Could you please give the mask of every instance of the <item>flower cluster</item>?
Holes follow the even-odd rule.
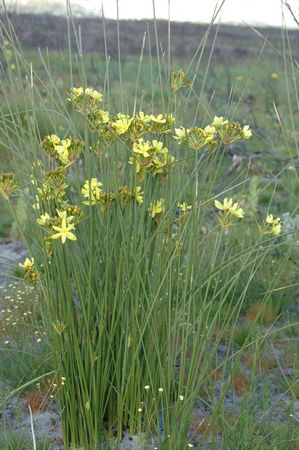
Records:
[[[192,83],[192,80],[186,78],[186,75],[183,69],[180,69],[180,70],[172,72],[171,77],[171,87],[172,91],[176,93],[177,92],[181,89],[183,88],[187,88],[191,87]]]
[[[266,229],[265,230],[265,234],[269,234],[269,233],[275,236],[276,237],[280,235],[282,230],[282,228],[281,219],[278,217],[274,219],[273,215],[272,214],[268,214],[265,220]]]
[[[62,140],[54,134],[53,134],[46,137],[42,143],[43,148],[50,157],[55,159],[59,164],[61,166],[65,166],[74,163],[79,156],[84,146],[84,142],[74,137],[67,138]]]
[[[128,143],[131,142],[135,142],[148,135],[162,136],[172,132],[175,120],[172,115],[160,114],[156,116],[152,115],[147,115],[142,112],[140,112],[133,116],[118,113],[114,116],[109,116],[108,112],[102,110],[98,110],[93,112],[90,117],[90,121],[92,124],[92,128],[98,132],[103,144],[110,145],[120,137]]]
[[[36,197],[36,202],[34,205],[34,209],[40,210],[41,208],[40,203],[46,204],[54,202],[57,206],[65,202],[64,198],[66,194],[68,186],[65,179],[66,174],[64,170],[57,170],[45,172],[40,169],[43,175],[42,179],[36,182],[36,179],[32,179],[32,184],[36,186],[36,189],[38,194]]]
[[[30,258],[26,258],[24,262],[25,263],[19,263],[19,265],[23,270],[23,277],[24,279],[32,284],[36,284],[39,281],[40,277],[39,272],[36,270],[35,265],[34,258],[28,259]]]
[[[87,197],[87,200],[83,202],[84,204],[89,205],[94,205],[99,202],[101,201],[101,196],[103,191],[100,188],[103,184],[95,178],[91,178],[90,180],[86,180],[83,188],[82,188],[81,192],[86,199]]]
[[[142,111],[132,116],[121,113],[114,115],[110,115],[110,113],[100,108],[103,97],[101,93],[90,88],[77,87],[72,89],[70,95],[69,100],[73,102],[77,110],[82,113],[88,118],[91,129],[98,132],[100,138],[105,145],[111,145],[117,140],[119,135],[122,139],[135,141],[143,137],[148,134],[155,134],[159,136],[172,132],[175,119],[171,114],[146,115]]]
[[[166,177],[176,161],[168,149],[171,136],[179,144],[183,144],[192,149],[199,150],[203,148],[213,149],[223,144],[232,143],[239,139],[249,139],[252,134],[247,125],[243,127],[237,122],[230,122],[222,117],[215,116],[211,123],[203,128],[195,127],[187,129],[181,126],[175,129],[175,118],[170,114],[146,114],[141,111],[131,116],[120,112],[113,115],[101,108],[103,97],[101,93],[91,88],[76,87],[71,90],[69,100],[73,102],[77,110],[86,116],[94,135],[94,148],[101,150],[103,142],[106,148],[118,139],[122,141],[130,151],[129,163],[134,169],[140,180],[147,174]],[[48,156],[47,166],[40,161],[34,164],[32,182],[35,200],[33,207],[40,213],[36,219],[43,232],[45,241],[50,247],[53,240],[60,240],[63,244],[68,240],[76,240],[76,227],[84,214],[80,207],[71,204],[70,197],[78,199],[78,192],[70,189],[73,177],[68,171],[81,156],[85,143],[75,137],[66,137],[62,139],[55,134],[50,134],[42,141],[42,147]],[[133,201],[139,204],[143,203],[144,193],[141,185],[130,186],[124,185],[120,186],[114,191],[105,190],[101,181],[94,177],[84,181],[81,191],[83,205],[92,206],[98,205],[102,212],[106,212],[115,204],[123,208]],[[244,213],[237,203],[233,203],[232,199],[224,199],[223,204],[216,200],[215,205],[220,212],[219,221],[223,227],[231,225],[236,218],[244,218]],[[146,207],[150,215],[157,223],[166,210],[164,198],[150,202]],[[178,204],[174,223],[178,228],[186,223],[191,206],[184,201]],[[15,188],[14,176],[10,174],[0,175],[0,193],[6,198]],[[182,70],[172,74],[172,89],[176,91],[190,84]],[[279,224],[272,222],[273,234],[278,232]],[[169,138],[166,145],[167,134]]]
[[[69,100],[75,103],[79,111],[83,112],[87,111],[87,112],[92,110],[96,107],[102,102],[103,98],[102,94],[96,90],[89,88],[83,89],[83,87],[76,87],[71,90]]]
[[[7,200],[12,193],[17,189],[17,184],[15,181],[15,175],[12,173],[0,173],[0,194],[3,198]]]
[[[190,209],[191,211],[192,206],[187,204],[185,201],[181,203],[177,203],[179,204],[177,205],[181,215],[185,215]]]
[[[86,180],[83,187],[81,191],[82,195],[87,199],[82,202],[86,205],[90,205],[93,206],[97,204],[100,205],[101,210],[105,212],[109,209],[116,200],[118,200],[121,207],[126,207],[130,199],[134,199],[140,205],[143,201],[143,194],[141,186],[135,186],[134,188],[130,188],[127,186],[120,186],[117,193],[111,192],[107,192],[102,189],[103,184],[95,178],[91,178],[90,180]]]
[[[143,194],[142,188],[141,186],[137,186],[131,189],[127,186],[120,186],[118,190],[118,195],[121,208],[122,207],[126,207],[130,199],[134,199],[138,204],[142,204],[143,202]]]
[[[142,178],[145,172],[150,172],[155,175],[159,174],[163,175],[167,175],[170,166],[175,162],[175,158],[169,154],[168,149],[164,146],[163,142],[155,140],[149,141],[144,141],[143,139],[139,139],[137,143],[136,141],[133,145],[132,155],[129,160],[130,164],[134,165],[136,172]]]
[[[233,202],[232,198],[229,199],[225,198],[223,202],[224,203],[222,203],[217,200],[215,200],[215,207],[220,211],[220,215],[218,218],[220,225],[224,228],[231,226],[236,218],[240,219],[244,218],[244,213],[243,208],[239,207],[238,203],[233,203]]]
[[[111,207],[113,203],[116,199],[116,196],[114,192],[107,192],[101,189],[102,183],[95,178],[90,179],[92,180],[86,180],[84,185],[81,191],[82,195],[88,200],[83,201],[84,204],[89,205],[94,205],[99,204],[102,211],[105,212]]]
[[[251,139],[252,133],[248,125],[242,126],[236,122],[230,122],[222,117],[215,116],[212,123],[204,128],[195,127],[188,129],[183,128],[185,127],[175,128],[175,134],[174,139],[176,139],[179,144],[186,144],[190,149],[199,150],[205,147],[209,150],[213,150],[220,145],[226,145],[231,144],[241,139]]]
[[[82,212],[81,209],[75,206],[69,205],[66,209],[62,210],[56,210],[56,215],[51,217],[47,212],[43,214],[37,219],[37,223],[47,231],[46,241],[49,242],[53,240],[61,239],[63,245],[67,239],[76,240],[76,236],[72,233],[74,232],[76,223],[78,223],[82,216]]]
[[[159,216],[165,212],[165,202],[163,198],[159,198],[161,199],[157,200],[150,204],[149,211],[152,218],[154,218],[157,216]]]

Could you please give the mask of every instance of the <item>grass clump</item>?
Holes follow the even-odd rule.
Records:
[[[108,61],[101,91],[90,86],[86,77],[83,54],[77,61],[70,55],[70,81],[63,85],[63,98],[41,54],[48,78],[47,83],[31,69],[16,45],[14,74],[6,81],[9,94],[0,118],[4,126],[4,147],[12,152],[14,170],[0,175],[0,192],[28,249],[29,256],[19,267],[24,278],[40,296],[41,313],[34,314],[41,320],[51,348],[47,363],[24,377],[35,379],[52,370],[51,386],[57,386],[55,394],[61,414],[65,448],[97,449],[104,436],[119,443],[125,430],[146,444],[167,450],[190,448],[208,436],[216,446],[220,435],[228,446],[272,445],[273,440],[259,436],[260,429],[244,414],[219,430],[219,418],[225,417],[225,395],[232,390],[235,397],[248,396],[255,383],[239,368],[243,353],[252,351],[249,361],[255,375],[263,370],[259,353],[263,343],[271,334],[270,325],[277,321],[283,308],[285,288],[295,285],[295,228],[286,230],[280,209],[285,191],[293,193],[288,206],[292,207],[298,183],[297,173],[293,171],[294,180],[256,175],[263,165],[251,165],[238,171],[230,167],[229,150],[248,149],[259,137],[259,130],[252,132],[236,108],[245,92],[239,92],[236,103],[213,113],[203,97],[204,87],[185,70],[163,70],[164,59],[157,59],[158,80],[144,96],[138,101],[139,83],[137,79],[135,95],[124,101],[124,78],[114,92],[122,92],[121,99],[110,91]],[[21,115],[13,88],[25,72],[31,85],[20,90],[24,110]],[[200,399],[206,406],[206,415],[194,426],[194,412]],[[8,374],[15,363],[26,373],[24,362],[31,364],[23,348],[24,360],[4,362]],[[41,396],[28,392],[27,404],[38,405]],[[215,391],[213,381],[221,382],[221,394]],[[7,330],[2,328],[5,350]],[[16,379],[14,383],[17,388],[24,380]],[[240,439],[239,426],[246,430]],[[82,80],[74,85],[74,75]],[[16,201],[22,212],[16,214]],[[221,358],[218,350],[225,346]]]

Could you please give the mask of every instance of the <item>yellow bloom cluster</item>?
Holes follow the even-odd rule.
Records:
[[[276,237],[280,235],[281,234],[282,228],[281,219],[278,217],[274,219],[273,215],[272,214],[268,214],[265,220],[266,225],[266,229],[265,233],[270,233],[274,235]]]
[[[187,143],[188,147],[198,151],[202,148],[207,146],[211,149],[217,147],[217,142],[215,138],[216,132],[216,128],[212,126],[208,125],[204,128],[199,128],[197,127],[188,129],[186,133]],[[179,140],[183,143],[183,139]],[[181,137],[181,132],[180,135]]]
[[[79,110],[85,109],[85,106],[88,110],[93,108],[102,102],[103,99],[103,95],[99,92],[98,91],[91,88],[86,88],[84,91],[83,87],[76,87],[71,90],[69,100],[74,102],[77,106]]]
[[[35,265],[34,258],[28,259],[30,258],[26,258],[24,262],[25,263],[19,263],[19,265],[23,270],[23,277],[24,279],[32,284],[36,284],[39,281],[40,277],[39,272],[36,270]]]
[[[136,202],[140,204],[143,202],[143,194],[141,186],[136,186],[131,189],[127,186],[120,186],[117,193],[111,192],[106,192],[100,188],[104,185],[95,178],[91,178],[90,180],[86,180],[84,185],[81,191],[82,195],[88,200],[83,201],[84,204],[89,205],[94,205],[99,204],[102,209],[105,213],[115,200],[119,200],[120,206],[125,207],[130,199],[135,199]]]
[[[79,156],[83,148],[84,144],[82,141],[74,137],[61,140],[57,135],[53,134],[46,137],[42,143],[44,149],[50,157],[55,158],[58,163],[62,166],[65,166],[73,163]]]
[[[157,216],[159,216],[165,212],[165,202],[163,198],[159,198],[161,199],[157,200],[150,204],[149,211],[151,215],[152,218],[154,218]]]
[[[250,139],[252,133],[248,125],[242,126],[236,122],[230,122],[222,117],[215,116],[212,123],[204,128],[200,128],[196,127],[188,129],[182,127],[174,129],[176,134],[174,137],[179,144],[185,144],[190,148],[197,150],[207,147],[209,150],[213,150],[217,147],[222,144],[226,145],[231,144],[241,139]]]
[[[0,194],[3,198],[7,200],[12,193],[17,189],[17,184],[15,181],[15,175],[12,173],[0,173]]]
[[[52,203],[53,201],[57,205],[62,203],[66,194],[68,186],[65,180],[66,172],[65,168],[58,168],[58,169],[46,172],[40,167],[38,167],[38,175],[34,179],[32,176],[32,184],[36,187],[36,191],[38,195],[36,195],[36,203],[33,205],[35,209],[40,210],[40,202],[42,201],[43,204]]]
[[[142,188],[141,186],[137,186],[132,189],[131,189],[127,186],[120,186],[118,190],[118,195],[121,207],[125,207],[128,203],[130,199],[135,199],[135,200],[138,204],[142,204],[143,202],[143,193]]]
[[[125,114],[118,113],[114,121],[111,122],[111,126],[115,131],[117,135],[122,135],[127,132],[131,124],[132,120],[128,115],[123,115]]]
[[[147,171],[155,175],[160,174],[167,175],[170,166],[175,162],[175,158],[169,154],[168,149],[164,146],[163,142],[157,140],[147,141],[142,140],[144,139],[139,139],[137,143],[136,141],[133,145],[132,155],[129,160],[129,164],[134,165],[137,175],[138,173],[142,178],[146,170]]]
[[[240,124],[215,116],[213,121],[204,128],[195,127],[187,129],[183,127],[175,128],[175,118],[170,114],[146,114],[141,111],[131,116],[119,112],[115,116],[100,108],[103,98],[102,93],[90,88],[76,87],[71,90],[70,99],[75,105],[87,118],[95,137],[95,148],[101,150],[117,140],[124,142],[127,148],[131,148],[129,162],[142,181],[145,174],[167,176],[170,168],[174,166],[175,160],[165,143],[168,134],[168,143],[171,137],[179,144],[183,144],[196,150],[206,147],[212,149],[220,145],[230,143],[242,138],[249,139],[252,133],[247,125],[242,128]],[[74,198],[79,194],[69,191],[72,175],[68,176],[68,172],[73,163],[79,158],[85,145],[84,142],[74,137],[61,138],[55,134],[50,134],[42,141],[42,146],[48,156],[47,162],[49,167],[45,169],[40,161],[34,166],[33,193],[36,200],[34,206],[39,212],[37,222],[45,234],[44,240],[50,247],[53,240],[60,240],[63,244],[68,240],[77,240],[74,232],[83,215],[82,208],[69,203],[69,193]],[[84,181],[81,191],[84,205],[91,206],[98,205],[103,213],[116,204],[124,209],[132,200],[142,205],[144,196],[142,186],[137,185],[130,187],[126,185],[118,187],[115,192],[104,190],[102,182],[94,177]],[[233,203],[232,199],[224,199],[223,204],[216,200],[215,205],[221,212],[219,220],[223,226],[228,226],[237,218],[244,218],[244,213],[237,203]],[[161,215],[166,211],[164,198],[160,198],[146,206],[151,217],[158,221]],[[186,222],[191,206],[185,200],[178,205],[179,218],[174,220],[180,226]],[[0,193],[7,195],[13,189],[14,181],[12,176],[0,176]],[[184,77],[183,71],[172,75],[173,89],[180,89],[189,83]]]
[[[103,192],[100,188],[103,184],[95,178],[91,178],[91,180],[86,180],[84,186],[81,191],[84,197],[88,199],[89,200],[84,201],[83,203],[87,205],[94,205],[100,201],[101,199],[101,193]]]
[[[187,204],[185,201],[181,203],[178,203],[178,207],[180,211],[181,214],[186,214],[190,209],[191,211],[192,206]]]
[[[192,80],[186,78],[185,71],[182,69],[176,71],[172,72],[171,77],[171,87],[172,91],[176,93],[177,92],[181,89],[190,87],[192,84]]]
[[[218,218],[220,225],[225,228],[232,225],[235,218],[239,218],[240,219],[244,218],[244,213],[243,208],[239,207],[238,203],[233,203],[233,202],[232,198],[229,199],[225,198],[223,202],[224,203],[222,203],[217,200],[215,200],[215,206],[221,213],[220,217]]]
[[[67,239],[76,240],[76,236],[72,232],[72,230],[75,230],[75,225],[80,219],[82,215],[81,209],[75,206],[71,205],[64,210],[56,210],[57,216],[51,217],[47,212],[43,214],[37,219],[37,223],[43,227],[47,228],[49,234],[46,239],[49,243],[52,240],[61,239],[63,245]],[[69,213],[74,215],[68,215]],[[57,233],[53,233],[54,230]]]
[[[127,115],[119,112],[114,116],[109,114],[109,112],[100,108],[99,104],[102,100],[102,94],[89,88],[85,89],[81,88],[74,88],[71,93],[70,100],[73,101],[78,110],[88,117],[91,129],[97,131],[104,147],[104,145],[111,145],[117,140],[118,136],[125,140],[129,140],[134,142],[148,134],[160,136],[172,132],[175,119],[171,114],[146,115],[142,111],[132,116]],[[88,102],[88,108],[86,108],[86,97],[94,99]],[[92,96],[90,92],[94,92]],[[95,101],[95,96],[97,100]]]

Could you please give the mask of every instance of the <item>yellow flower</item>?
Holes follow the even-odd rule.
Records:
[[[103,95],[101,93],[95,90],[90,88],[86,88],[85,91],[85,95],[86,95],[90,97],[95,101],[100,103],[101,101],[102,103]]]
[[[281,219],[279,217],[275,219],[274,218],[272,214],[268,214],[266,218],[266,223],[270,224],[275,225],[279,224]]]
[[[120,135],[125,133],[129,128],[130,125],[132,121],[132,118],[129,118],[129,116],[118,113],[117,116],[118,118],[111,124],[114,129],[115,129],[116,133]]]
[[[151,148],[151,146],[149,142],[142,139],[139,139],[138,142],[133,144],[133,152],[137,154],[141,155],[146,158],[147,158],[150,156],[149,152]]]
[[[271,228],[270,233],[276,236],[280,235],[282,230],[282,226],[280,222],[281,220],[278,216],[275,220],[272,214],[268,214],[265,221],[267,224],[271,226]]]
[[[67,140],[62,140],[60,143],[60,145],[55,145],[55,149],[58,154],[60,162],[63,164],[68,164],[69,162],[69,150],[68,150],[71,145],[71,140],[69,139],[65,139]]]
[[[91,178],[91,180],[86,180],[84,186],[81,191],[84,197],[88,198],[88,201],[84,201],[83,203],[87,205],[93,205],[97,203],[100,199],[102,190],[100,188],[103,184],[95,178]]]
[[[71,99],[75,100],[76,99],[82,96],[83,94],[83,87],[79,87],[77,88],[73,88],[71,91]]]
[[[57,239],[61,238],[63,245],[66,241],[66,239],[75,240],[77,239],[76,236],[70,231],[75,229],[75,225],[71,224],[67,225],[67,221],[66,218],[63,218],[61,223],[61,227],[55,226],[53,224],[52,228],[58,232],[54,234],[50,237],[53,239]]]
[[[49,141],[51,144],[56,145],[60,143],[60,139],[57,135],[53,134],[51,134],[51,135],[47,137]]]
[[[26,270],[31,269],[34,265],[34,258],[28,259],[30,258],[26,258],[24,262],[25,263],[19,263],[18,265]]]
[[[137,158],[131,157],[129,159],[129,164],[131,165],[135,165],[135,169],[137,174],[141,172],[141,165]]]
[[[57,208],[56,212],[57,211],[58,216],[62,221],[62,219],[66,219],[68,225],[73,219],[73,216],[71,216],[67,217],[67,211],[63,210],[65,211],[59,211]]]
[[[214,119],[212,125],[217,128],[218,127],[220,127],[224,125],[228,124],[228,120],[224,120],[223,116],[217,117],[219,116],[214,116]]]
[[[278,78],[278,74],[275,72],[274,71],[271,75],[271,79],[273,80],[277,80]]]
[[[232,198],[229,199],[225,198],[222,205],[218,200],[215,200],[215,207],[220,210],[226,213],[229,211],[233,204]]]
[[[183,214],[186,214],[188,210],[189,210],[193,207],[190,205],[189,205],[185,202],[181,203],[178,203],[178,207]]]
[[[282,226],[281,223],[276,223],[278,224],[273,225],[271,229],[271,233],[275,236],[276,236],[280,235],[282,230]]]
[[[19,266],[23,268],[24,269],[23,274],[23,278],[29,282],[33,284],[35,284],[39,281],[40,277],[39,273],[36,270],[34,266],[34,258],[28,259],[30,258],[26,258],[24,262],[25,263],[19,263]]]
[[[172,114],[168,114],[167,117],[167,123],[170,125],[174,124],[176,120],[176,119]]]
[[[102,122],[106,124],[109,122],[109,113],[108,111],[100,110],[96,113],[98,113],[101,123]]]
[[[140,111],[142,112],[137,113],[139,114],[135,116],[140,120],[140,121],[144,123],[148,123],[151,120],[149,115],[145,115],[144,112]]]
[[[187,138],[189,133],[189,129],[185,129],[185,128],[181,126],[180,128],[175,128],[175,130],[176,136],[173,136],[178,142],[180,144]]]
[[[249,127],[249,125],[245,125],[243,128],[242,133],[242,137],[245,139],[250,139],[252,136],[252,132]]]
[[[230,213],[234,216],[238,218],[242,218],[244,217],[244,213],[243,209],[239,207],[238,203],[234,203],[229,209],[229,213]]]
[[[150,119],[154,122],[159,123],[166,123],[166,119],[164,118],[162,114],[157,115],[159,116],[150,115]]]
[[[168,153],[168,149],[165,147],[163,147],[163,142],[155,140],[153,140],[152,143],[153,151],[154,149],[155,153],[159,153],[163,154]]]
[[[137,186],[133,188],[133,193],[134,197],[139,204],[142,204],[143,202],[143,194],[141,186]]]
[[[205,135],[206,143],[208,143],[213,139],[216,132],[216,130],[214,126],[207,125],[204,129]]]
[[[0,173],[0,193],[4,198],[4,199],[8,200],[9,196],[17,189],[17,185],[15,182],[15,175],[12,173]]]
[[[165,212],[165,202],[163,198],[159,199],[161,200],[157,200],[150,205],[149,212],[151,213],[151,217],[153,218],[157,215],[161,214]]]
[[[41,217],[37,219],[37,223],[40,225],[44,226],[47,225],[47,224],[50,219],[50,217],[48,213],[44,213],[46,214],[39,216]]]

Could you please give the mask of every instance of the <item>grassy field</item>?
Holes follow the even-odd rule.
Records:
[[[170,46],[165,22],[119,24],[125,34],[117,41],[117,23],[108,21],[101,27],[97,53],[87,37],[94,34],[94,22],[83,22],[80,36],[77,23],[69,22],[71,33],[59,38],[63,19],[44,18],[40,23],[52,23],[48,33],[50,48],[31,49],[27,30],[34,17],[12,18],[20,44],[7,23],[3,50],[5,65],[0,83],[0,119],[1,197],[0,235],[4,243],[17,237],[23,241],[29,258],[22,268],[15,263],[0,292],[0,449],[55,448],[150,449],[180,450],[187,449],[299,449],[298,272],[299,189],[298,166],[298,70],[296,60],[296,35],[285,30],[254,30],[226,27],[219,29],[185,24],[173,26]],[[51,431],[38,429],[38,414],[55,413],[63,426],[51,424]],[[54,39],[60,39],[61,50],[55,49]],[[197,29],[200,40],[191,39]],[[37,35],[48,41],[40,28]],[[142,44],[142,31],[149,31]],[[245,135],[248,124],[253,135]],[[233,200],[226,209],[225,198]]]

